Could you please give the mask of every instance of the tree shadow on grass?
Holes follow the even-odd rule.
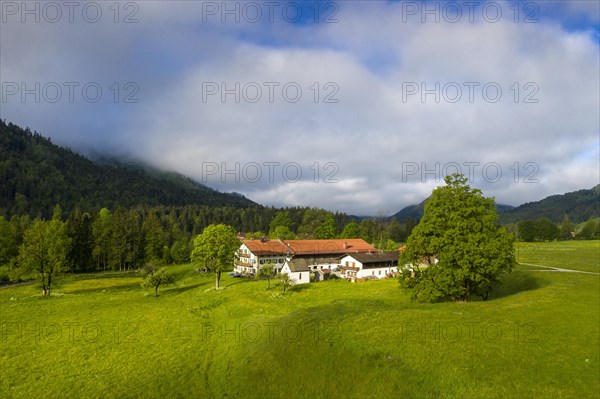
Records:
[[[538,289],[543,288],[551,284],[549,281],[540,276],[534,275],[530,273],[521,271],[513,271],[512,273],[504,276],[500,285],[496,287],[490,294],[488,301],[507,297],[521,293]]]
[[[178,294],[186,292],[210,284],[207,282],[203,282],[205,283],[199,283],[180,287],[172,288],[165,287],[164,289],[160,290],[159,289],[159,294],[169,295],[174,294]]]
[[[81,294],[102,293],[100,292],[111,293],[132,290],[140,287],[141,280],[139,283],[130,283],[119,285],[115,285],[103,287],[97,287],[80,289],[72,290],[64,290],[64,294]]]
[[[225,287],[230,287],[239,284],[244,283],[248,283],[257,281],[261,281],[249,278],[240,277],[235,279],[234,282],[228,283],[233,280],[227,280],[227,283],[225,284],[221,284]],[[273,280],[271,280],[271,284],[273,285]],[[266,280],[264,280],[265,282],[265,284],[267,284]]]
[[[295,285],[290,288],[290,291],[295,292],[301,292],[305,290],[307,290],[311,288],[311,284],[309,283],[305,283],[307,284],[301,284]]]
[[[65,281],[70,281],[74,282],[90,280],[101,280],[114,279],[128,277],[134,277],[139,276],[139,272],[136,270],[127,270],[125,271],[109,271],[87,272],[74,272],[64,273],[62,276]]]

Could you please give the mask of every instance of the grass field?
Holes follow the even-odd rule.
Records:
[[[141,278],[133,273],[65,276],[52,297],[44,300],[34,285],[0,289],[1,322],[0,389],[1,398],[92,397],[113,398],[158,398],[219,397],[242,398],[386,397],[551,398],[597,398],[600,391],[600,275],[576,273],[540,272],[534,267],[519,266],[490,300],[466,303],[412,304],[407,293],[399,289],[396,279],[352,284],[345,281],[332,281],[299,286],[283,297],[278,287],[266,292],[266,282],[224,277],[222,290],[213,290],[213,277],[194,273],[190,264],[170,268],[177,278],[177,285],[161,288],[158,299],[140,287]],[[538,244],[535,251],[519,247],[519,257],[528,263],[598,272],[600,249],[598,241]]]
[[[516,256],[518,261],[522,263],[533,264],[537,264],[546,266],[600,273],[600,241],[595,240],[593,241],[563,241],[543,243],[517,243],[516,250]]]

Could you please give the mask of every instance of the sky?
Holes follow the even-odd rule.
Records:
[[[0,118],[37,131],[56,143],[86,154],[106,153],[176,171],[220,191],[235,191],[263,205],[317,207],[359,215],[391,214],[425,199],[447,174],[462,172],[474,186],[503,204],[517,205],[553,195],[593,187],[600,182],[600,1],[337,1],[146,1],[46,2],[0,1]]]

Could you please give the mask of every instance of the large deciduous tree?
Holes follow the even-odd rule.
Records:
[[[62,271],[66,270],[68,266],[67,261],[67,257],[70,247],[70,239],[67,235],[65,225],[56,215],[51,221],[44,221],[36,219],[30,227],[25,233],[18,260],[22,273],[35,272],[42,285],[42,296],[49,296],[51,292],[51,286],[53,279]]]
[[[415,299],[431,302],[445,298],[457,301],[468,301],[471,295],[479,295],[486,299],[492,288],[504,272],[511,271],[515,264],[513,244],[513,236],[495,224],[498,218],[493,198],[485,198],[480,190],[471,188],[466,184],[467,180],[463,175],[454,174],[445,178],[446,185],[435,189],[426,204],[423,217],[418,225],[414,228],[400,257],[400,263],[406,265],[401,275],[401,281],[404,287],[411,288]]]
[[[241,245],[234,228],[230,226],[222,224],[210,225],[203,230],[194,240],[194,247],[191,256],[192,262],[200,264],[207,269],[215,273],[215,284],[217,290],[219,288],[221,272],[229,270],[233,267],[234,263],[237,258],[237,251]]]

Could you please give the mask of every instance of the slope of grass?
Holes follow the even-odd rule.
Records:
[[[4,398],[59,397],[143,398],[176,397],[283,397],[287,398],[342,397],[466,397],[470,398],[539,397],[597,398],[600,390],[600,296],[598,276],[574,273],[541,273],[519,265],[490,300],[465,303],[413,304],[394,279],[353,284],[345,281],[332,281],[299,286],[284,296],[279,288],[265,290],[268,283],[224,276],[222,290],[214,291],[213,276],[194,273],[190,264],[170,268],[178,284],[160,289],[158,298],[139,286],[141,278],[132,273],[66,276],[52,298],[41,298],[37,286],[25,286],[0,289],[1,350],[0,355],[0,396]],[[570,257],[549,244],[540,244],[540,258]],[[578,265],[598,270],[598,261],[586,256]],[[593,252],[598,244],[587,243]]]

